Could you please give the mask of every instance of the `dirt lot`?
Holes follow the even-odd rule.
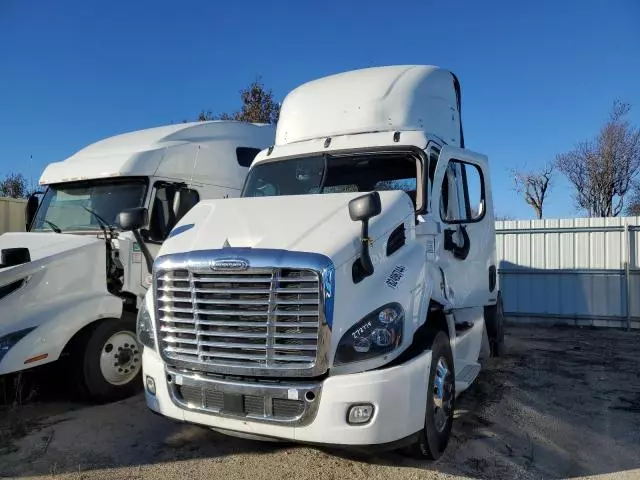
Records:
[[[281,444],[261,443],[227,437],[202,428],[174,423],[148,412],[141,396],[114,404],[92,407],[53,401],[32,403],[18,408],[20,428],[13,430],[16,435],[27,432],[25,436],[6,440],[6,430],[9,417],[5,410],[0,426],[5,429],[5,442],[0,447],[0,475],[12,477],[95,479],[243,478],[260,479],[322,479],[363,478],[381,479],[448,478],[572,478],[600,475],[604,478],[640,478],[640,332],[576,329],[510,327],[507,336],[508,353],[505,357],[491,363],[473,387],[459,398],[453,437],[447,452],[440,461],[434,463],[413,461],[392,453],[366,458],[333,451]]]

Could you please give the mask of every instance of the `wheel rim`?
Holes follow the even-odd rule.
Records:
[[[134,334],[128,331],[122,331],[114,334],[105,342],[101,350],[100,363],[101,372],[106,381],[111,384],[117,386],[126,384],[135,378],[141,368],[141,348],[139,347]]]
[[[437,362],[436,366],[432,393],[433,397],[434,423],[438,432],[442,432],[445,428],[448,420],[451,414],[453,385],[451,372],[445,357],[440,357]]]

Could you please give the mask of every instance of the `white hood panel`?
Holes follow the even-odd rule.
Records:
[[[61,234],[45,232],[41,233],[31,232],[13,232],[0,235],[0,249],[25,247],[29,249],[30,255],[32,261],[36,260],[97,242],[104,242],[94,236],[90,236],[67,234]]]
[[[159,255],[222,248],[226,246],[237,248],[275,249],[293,251],[319,253],[331,258],[336,267],[355,256],[359,250],[359,242],[361,223],[351,221],[348,210],[348,202],[363,193],[332,194],[265,197],[210,200],[200,202],[183,218],[163,245]],[[382,203],[382,213],[370,221],[369,236],[376,239],[395,228],[402,220],[413,214],[413,203],[403,191],[380,192]]]

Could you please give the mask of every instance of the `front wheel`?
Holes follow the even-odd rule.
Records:
[[[128,319],[110,319],[102,321],[89,336],[83,355],[82,380],[90,399],[97,401],[112,401],[121,399],[131,396],[141,388],[142,382],[141,377],[142,349],[138,344],[135,332],[135,324]]]
[[[432,357],[428,383],[425,423],[416,442],[408,447],[406,453],[413,457],[421,459],[437,460],[445,450],[448,444],[452,427],[455,399],[455,376],[453,358],[448,336],[440,330],[435,336],[431,347]]]

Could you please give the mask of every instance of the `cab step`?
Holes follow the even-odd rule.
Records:
[[[456,396],[461,393],[469,387],[474,381],[477,377],[481,369],[481,365],[478,363],[466,363],[459,372],[456,372],[455,385],[456,383]]]

